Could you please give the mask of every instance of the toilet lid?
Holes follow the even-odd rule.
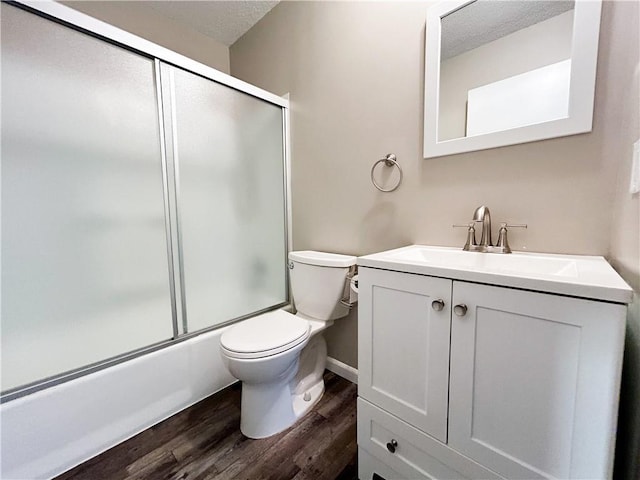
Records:
[[[243,321],[231,328],[222,335],[220,341],[223,348],[231,353],[242,354],[243,358],[249,353],[251,357],[266,356],[284,351],[300,343],[308,338],[310,334],[310,326],[307,321],[287,312],[276,310]]]
[[[291,251],[288,256],[289,260],[296,262],[317,266],[347,268],[355,265],[357,261],[357,257],[349,255],[337,254],[314,251]]]

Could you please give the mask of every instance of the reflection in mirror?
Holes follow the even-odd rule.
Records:
[[[441,42],[438,123],[438,141],[443,141],[501,131],[563,118],[569,116],[569,94],[574,8],[574,1],[513,1],[477,0],[444,16],[441,21]]]

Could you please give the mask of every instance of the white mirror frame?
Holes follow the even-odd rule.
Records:
[[[439,96],[441,33],[441,18],[476,0],[448,0],[432,6],[427,10],[425,57],[424,158],[430,158],[529,142],[558,137],[590,132],[592,126],[597,58],[601,9],[601,0],[576,0],[575,5],[572,44],[571,69],[568,117],[532,125],[491,133],[442,141],[438,141]]]

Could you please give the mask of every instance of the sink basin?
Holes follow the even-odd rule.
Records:
[[[632,290],[607,262],[603,257],[519,252],[504,254],[468,252],[458,248],[414,245],[360,257],[357,265],[369,267],[457,279],[568,295],[624,303],[631,302]]]
[[[572,258],[560,258],[527,253],[515,252],[511,254],[489,254],[477,252],[468,252],[457,249],[449,249],[416,245],[407,249],[403,249],[391,254],[391,258],[445,268],[457,267],[477,270],[515,273],[527,275],[555,275],[577,277],[577,269],[576,260]]]

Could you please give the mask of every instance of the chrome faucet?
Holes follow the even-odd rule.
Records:
[[[473,222],[482,222],[482,226],[481,237],[480,242],[478,246],[482,249],[486,249],[492,246],[491,225],[491,216],[488,207],[482,205],[475,210],[473,217]]]

